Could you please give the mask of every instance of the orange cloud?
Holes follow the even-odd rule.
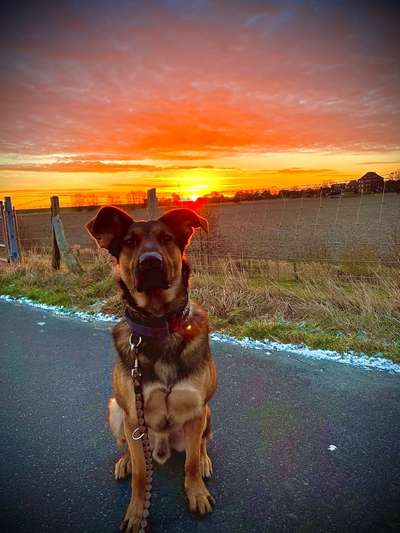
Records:
[[[2,110],[0,117],[0,189],[29,188],[36,182],[41,189],[50,185],[79,187],[83,178],[94,188],[104,189],[106,175],[119,174],[118,180],[108,179],[109,184],[143,178],[140,182],[163,184],[162,175],[172,185],[197,168],[213,169],[223,190],[313,181],[328,178],[357,177],[355,166],[379,164],[381,172],[397,162],[400,149],[400,49],[398,45],[398,7],[390,2],[368,3],[352,2],[345,6],[336,2],[247,2],[238,0],[211,2],[174,2],[159,0],[143,3],[120,2],[113,6],[109,3],[71,2],[24,3],[23,10],[16,2],[2,13],[0,32],[2,85],[0,91]]]

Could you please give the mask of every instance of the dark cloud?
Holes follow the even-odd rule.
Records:
[[[284,168],[277,171],[280,174],[312,174],[317,172],[320,173],[336,173],[337,171],[333,169],[319,168],[316,170],[317,169],[292,168]]]
[[[2,102],[0,151],[27,154],[68,153],[84,154],[91,150],[97,154],[115,154],[116,158],[197,159],[225,155],[235,150],[259,151],[297,149],[318,149],[387,150],[400,148],[400,48],[398,44],[398,23],[394,4],[390,2],[306,2],[218,1],[104,2],[29,2],[4,4],[0,36],[1,52],[0,61],[3,83],[0,93]]]

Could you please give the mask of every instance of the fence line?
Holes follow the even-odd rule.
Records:
[[[382,262],[388,265],[400,265],[400,194],[389,192],[384,188],[381,193],[370,194],[362,190],[358,195],[340,195],[333,197],[325,197],[321,188],[319,197],[309,197],[304,190],[298,198],[290,198],[284,194],[278,199],[233,203],[206,204],[200,212],[210,220],[210,236],[196,234],[191,247],[193,254],[203,254],[205,264],[212,270],[212,263],[222,258],[246,261],[262,260],[266,264],[267,260],[292,262],[295,271],[297,263],[314,261],[331,264],[352,261],[367,265],[374,265]],[[21,246],[24,250],[35,246],[51,248],[53,238],[48,211],[33,213],[18,213]],[[83,226],[95,213],[94,208],[75,210],[68,208],[60,210],[65,235],[72,248],[89,248],[95,246]],[[124,206],[135,218],[145,218],[148,214],[144,208]],[[160,213],[165,208],[159,207]]]

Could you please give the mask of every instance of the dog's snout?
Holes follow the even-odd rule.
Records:
[[[163,260],[161,255],[157,252],[153,251],[154,252],[146,252],[142,254],[139,258],[139,265],[142,267],[159,267],[163,264]]]
[[[138,292],[142,292],[153,289],[167,289],[169,285],[167,274],[167,266],[159,252],[153,251],[149,251],[141,254],[138,259],[135,271],[136,285]]]

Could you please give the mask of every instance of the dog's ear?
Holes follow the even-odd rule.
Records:
[[[86,224],[86,228],[89,233],[96,241],[100,247],[105,248],[114,256],[118,258],[121,250],[121,241],[134,221],[131,216],[124,211],[116,207],[108,206],[100,209],[96,216]]]
[[[159,218],[159,220],[166,224],[174,233],[177,239],[178,244],[182,251],[188,244],[193,234],[193,230],[200,227],[208,234],[208,224],[207,220],[199,215],[194,211],[190,209],[183,209],[174,209],[169,211]]]

